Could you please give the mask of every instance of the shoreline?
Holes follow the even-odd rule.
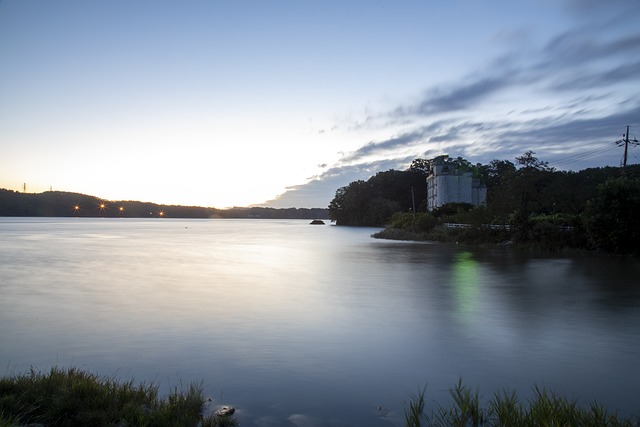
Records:
[[[32,369],[27,373],[0,378],[0,426],[34,425],[45,427],[51,425],[116,425],[197,425],[204,427],[238,426],[238,421],[234,418],[235,408],[225,405],[217,405],[215,409],[205,413],[212,399],[204,398],[202,384],[190,384],[180,390],[176,388],[165,398],[158,398],[158,385],[143,383],[135,385],[133,381],[119,381],[80,370],[73,367],[65,369],[54,367],[46,374]],[[533,386],[534,396],[527,404],[520,403],[516,392],[503,389],[495,392],[489,400],[480,401],[479,390],[472,390],[460,380],[448,391],[453,402],[444,406],[427,400],[428,386],[411,395],[404,409],[405,426],[438,425],[484,425],[491,426],[514,425],[592,425],[633,426],[640,422],[640,415],[620,416],[617,411],[611,411],[596,402],[585,403],[569,399],[543,387]],[[386,417],[385,408],[380,406],[376,409],[380,418]]]

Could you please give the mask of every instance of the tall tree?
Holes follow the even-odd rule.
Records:
[[[554,170],[548,166],[548,162],[543,162],[533,155],[536,153],[530,150],[520,156],[516,157],[516,164],[520,166],[522,169],[529,170],[552,171]]]
[[[330,219],[335,221],[340,225],[358,225],[363,220],[364,214],[366,191],[366,183],[361,180],[357,180],[350,183],[349,185],[339,188],[336,192],[335,196],[330,203],[328,207]]]
[[[414,206],[418,209],[426,210],[426,183],[423,171],[410,169],[405,171],[391,170],[377,173],[366,181],[354,181],[347,186],[338,189],[334,198],[329,205],[329,212],[330,218],[340,225],[384,226],[395,212],[404,212],[413,210]]]
[[[618,177],[607,181],[598,187],[596,196],[589,202],[584,214],[587,231],[594,244],[597,248],[616,253],[640,253],[640,224],[637,219],[640,208],[640,178],[631,179],[624,177]]]
[[[421,173],[425,179],[430,173],[431,171],[431,161],[420,158],[416,158],[418,159],[413,160],[409,168],[409,171],[414,172]]]
[[[511,184],[512,193],[516,197],[517,203],[517,212],[515,216],[516,223],[520,225],[525,225],[531,213],[535,212],[544,206],[541,195],[544,189],[550,181],[554,169],[549,167],[547,162],[540,161],[532,151],[528,151],[523,155],[516,158],[516,163],[519,167],[515,174]]]

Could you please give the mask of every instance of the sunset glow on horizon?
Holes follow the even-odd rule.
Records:
[[[481,164],[496,159],[511,160],[529,150],[555,168],[569,170],[619,165],[623,151],[614,143],[629,125],[634,138],[640,136],[640,28],[636,23],[640,5],[637,1],[596,2],[587,0],[537,1],[366,2],[214,1],[79,1],[47,2],[4,0],[0,8],[0,188],[31,192],[54,190],[84,193],[108,200],[137,200],[165,204],[216,207],[260,205],[278,207],[326,207],[338,188],[386,169],[406,169],[413,159],[447,154]],[[640,147],[629,150],[629,163],[639,163]]]

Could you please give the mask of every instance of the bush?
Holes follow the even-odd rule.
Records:
[[[637,220],[637,214],[640,210],[640,179],[634,179],[622,177],[611,179],[599,186],[596,196],[590,200],[584,213],[586,229],[595,247],[609,252],[625,254],[640,253],[640,247],[637,243],[640,239],[640,226]]]
[[[438,220],[429,212],[419,212],[414,215],[411,213],[396,213],[392,216],[389,224],[387,228],[394,229],[398,229],[415,232],[416,233],[426,233],[430,231],[438,224]]]

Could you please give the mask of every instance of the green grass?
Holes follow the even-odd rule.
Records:
[[[204,427],[233,426],[237,424],[233,418],[211,416],[203,417],[202,412],[204,401],[202,386],[191,384],[187,390],[181,391],[176,387],[165,399],[158,398],[158,385],[142,383],[137,385],[132,381],[120,382],[110,378],[102,377],[73,368],[61,369],[53,367],[47,375],[32,369],[29,373],[0,379],[0,427],[36,423],[48,426],[159,426],[193,426],[200,425]]]
[[[13,427],[32,423],[47,426],[192,426],[213,427],[236,426],[237,422],[232,417],[202,416],[204,401],[202,386],[192,384],[185,390],[174,389],[168,396],[162,399],[158,398],[158,385],[141,383],[137,385],[132,381],[120,382],[110,378],[102,377],[73,368],[64,369],[52,368],[50,372],[43,374],[32,369],[29,373],[0,379],[0,427]],[[548,426],[598,426],[627,427],[640,426],[640,419],[623,418],[594,402],[585,406],[549,391],[535,387],[533,397],[526,403],[521,402],[515,392],[499,391],[482,407],[478,390],[472,390],[460,381],[449,391],[452,402],[449,406],[435,404],[427,411],[426,386],[411,397],[404,414],[407,427],[439,426],[456,427],[479,426],[519,427]]]
[[[625,418],[610,412],[595,402],[587,406],[583,406],[545,389],[534,387],[534,397],[526,404],[521,403],[515,392],[502,391],[493,395],[485,407],[480,406],[479,391],[472,391],[460,381],[449,391],[453,402],[450,406],[442,406],[435,404],[428,413],[425,408],[426,387],[417,394],[412,396],[405,413],[406,427],[438,426],[447,427],[488,426],[505,427],[570,426],[593,427],[599,426],[624,427],[640,426],[640,418]]]

